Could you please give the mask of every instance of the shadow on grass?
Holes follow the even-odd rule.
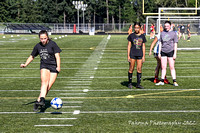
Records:
[[[43,107],[39,107],[39,112],[37,113],[42,113],[46,111],[47,108],[51,107],[50,102],[50,100],[45,100],[45,107],[41,108]],[[32,101],[34,102],[25,103],[27,104],[23,104],[21,105],[26,105],[35,104],[36,101]]]
[[[154,83],[154,79],[156,78],[144,78],[143,81],[148,80]]]
[[[121,85],[128,87],[128,81],[124,81],[120,83],[122,84]],[[135,85],[138,83],[134,82],[132,84],[133,86],[137,86]]]

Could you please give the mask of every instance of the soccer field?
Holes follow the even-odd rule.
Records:
[[[10,133],[15,132],[26,132],[30,133],[43,132],[58,132],[77,133],[82,132],[86,133],[107,132],[116,133],[121,132],[134,133],[156,133],[175,132],[191,133],[200,131],[200,87],[199,83],[200,75],[200,50],[179,50],[178,53],[175,66],[176,70],[178,87],[174,87],[171,83],[163,86],[157,86],[153,83],[154,77],[154,70],[156,66],[156,61],[153,56],[149,57],[148,54],[151,41],[147,35],[146,52],[146,60],[143,65],[142,76],[142,84],[146,89],[127,88],[128,80],[127,43],[127,36],[123,35],[112,35],[109,40],[108,35],[84,36],[64,36],[60,38],[54,35],[50,36],[59,46],[62,50],[61,55],[61,70],[55,83],[46,98],[46,108],[40,112],[33,112],[33,104],[40,92],[40,73],[39,69],[40,61],[39,57],[35,58],[33,62],[25,69],[19,68],[20,64],[25,62],[35,45],[39,40],[37,35],[25,35],[15,36],[5,35],[6,39],[0,34],[0,101],[0,132],[6,132]],[[178,48],[200,48],[200,36],[192,36],[190,43],[183,39],[178,42]],[[55,97],[60,97],[63,101],[63,108],[59,110],[52,109],[49,102]],[[133,72],[133,85],[136,86],[136,71]],[[170,71],[168,67],[167,72],[168,79],[172,83]]]

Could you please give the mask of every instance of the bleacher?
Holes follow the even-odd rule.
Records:
[[[48,31],[52,29],[48,27],[40,24],[7,24],[7,29],[16,30],[31,30],[29,31],[38,30],[47,30]]]

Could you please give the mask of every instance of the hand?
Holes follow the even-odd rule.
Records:
[[[176,55],[174,53],[173,57],[174,61],[176,59]]]
[[[161,54],[158,54],[158,58],[161,59]]]
[[[143,55],[142,59],[142,63],[146,62],[145,61],[145,57]]]
[[[128,62],[130,62],[130,55],[128,58]]]
[[[150,57],[152,53],[152,52],[150,50],[149,55]]]
[[[20,66],[21,68],[25,68],[27,66],[25,64],[21,64]]]
[[[56,69],[59,73],[61,69],[60,68],[60,67],[57,67]]]

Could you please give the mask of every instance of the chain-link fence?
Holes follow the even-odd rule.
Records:
[[[0,23],[0,33],[38,33],[42,28],[40,27],[43,27],[43,29],[47,30],[52,33],[83,33],[87,34],[94,29],[95,33],[127,33],[127,32],[129,28],[130,24],[125,23],[119,24],[111,24],[99,23],[93,24],[87,23],[85,24],[81,23],[78,25],[79,24],[67,23],[66,24],[60,23],[47,23],[43,24],[37,23]]]

